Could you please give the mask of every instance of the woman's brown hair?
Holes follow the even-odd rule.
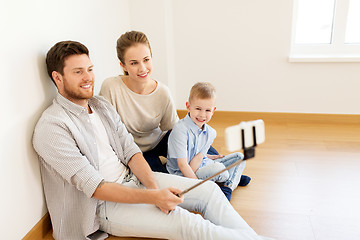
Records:
[[[151,56],[152,54],[151,49],[149,41],[147,37],[144,33],[137,31],[130,31],[121,35],[117,41],[117,45],[116,47],[118,58],[119,59],[121,63],[125,65],[125,61],[124,56],[127,49],[137,44],[144,44],[148,46],[150,51]],[[127,75],[129,73],[124,70],[124,74]]]

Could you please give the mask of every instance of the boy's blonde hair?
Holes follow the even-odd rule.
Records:
[[[189,102],[195,98],[202,99],[215,99],[216,97],[216,92],[215,88],[211,83],[207,82],[199,82],[195,84],[191,89],[189,97]]]

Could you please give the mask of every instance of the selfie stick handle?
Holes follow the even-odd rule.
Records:
[[[234,167],[239,164],[244,160],[242,159],[241,159],[236,162],[230,165],[224,169],[205,179],[189,188],[185,190],[178,194],[176,195],[180,197],[181,196],[193,189],[197,187],[205,182],[222,173],[225,171],[226,171]]]

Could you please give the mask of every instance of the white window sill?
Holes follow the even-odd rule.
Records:
[[[360,56],[355,55],[351,56],[339,55],[340,56],[332,55],[290,55],[288,59],[289,62],[360,62]]]

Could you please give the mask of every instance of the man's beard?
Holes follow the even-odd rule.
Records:
[[[90,92],[75,91],[72,89],[68,89],[65,84],[64,89],[64,91],[67,96],[72,99],[77,100],[83,100],[92,98],[94,90],[94,86],[92,84],[92,91]]]

